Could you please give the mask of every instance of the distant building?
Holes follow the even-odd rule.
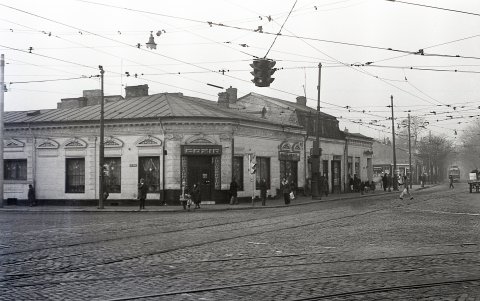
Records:
[[[105,96],[105,162],[107,166],[106,186],[109,193],[106,205],[133,203],[137,196],[137,182],[143,177],[149,187],[147,204],[160,204],[164,200],[171,204],[177,204],[182,190],[200,183],[202,202],[223,203],[228,202],[228,189],[233,178],[239,185],[239,197],[246,200],[259,195],[248,169],[250,156],[255,154],[257,163],[256,182],[265,177],[270,197],[279,193],[281,177],[288,177],[301,191],[308,186],[311,171],[309,157],[315,135],[316,110],[307,107],[305,98],[299,97],[295,103],[251,93],[237,99],[237,90],[231,87],[219,94],[218,102],[186,96],[181,93],[164,93],[149,95],[147,85],[126,87],[126,98],[119,96]],[[4,199],[26,200],[28,184],[34,184],[38,201],[45,204],[97,204],[99,185],[99,143],[100,95],[98,90],[87,90],[78,98],[61,99],[57,109],[13,112],[5,112],[5,144],[4,159],[5,164]],[[343,191],[347,174],[356,173],[363,179],[371,179],[373,175],[372,154],[372,138],[339,130],[337,118],[321,112],[320,120],[322,157],[321,171],[329,177],[329,188],[333,191]]]
[[[374,141],[373,144],[373,170],[374,178],[377,179],[384,173],[393,174],[393,147],[388,139],[385,143]],[[409,154],[408,150],[396,147],[396,157],[397,173],[401,175],[410,174],[409,165]],[[418,183],[419,174],[420,175],[425,172],[422,160],[412,151],[412,183]]]

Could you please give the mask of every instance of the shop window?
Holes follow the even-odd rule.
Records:
[[[110,193],[120,193],[121,191],[121,158],[117,157],[115,158],[106,158],[104,159],[104,163],[105,163],[108,171],[106,176],[105,177],[106,190]]]
[[[66,186],[65,193],[85,193],[85,158],[66,158]]]
[[[4,179],[7,180],[27,180],[27,159],[7,159],[9,160],[4,160]]]
[[[295,186],[297,186],[298,180],[298,175],[297,173],[298,169],[298,165],[297,161],[281,160],[280,161],[280,171],[281,179],[286,178],[289,182],[290,183],[294,183]]]
[[[156,156],[151,157],[139,157],[138,179],[143,178],[146,184],[149,188],[148,192],[160,192],[160,157]]]
[[[326,160],[323,160],[322,165],[323,172],[323,176],[327,177],[328,179],[329,175],[328,162],[330,161]]]
[[[244,189],[244,184],[243,186],[244,181],[243,170],[244,170],[243,166],[244,162],[243,157],[239,156],[235,156],[233,160],[233,176],[235,180],[236,184],[237,182],[238,191],[243,191]]]
[[[270,162],[270,158],[268,157],[258,157],[257,155],[256,160],[257,164],[256,181],[256,189],[259,189],[260,179],[264,178],[267,184],[267,189],[270,189]]]

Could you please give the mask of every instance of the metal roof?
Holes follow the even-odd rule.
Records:
[[[162,93],[148,96],[136,97],[118,101],[108,102],[104,104],[104,117],[106,121],[140,119],[148,119],[166,117],[191,117],[229,119],[236,119],[273,124],[282,124],[278,122],[269,120],[220,106],[215,102],[199,98],[185,96],[180,93]],[[40,114],[26,114],[32,111],[13,111],[5,112],[4,119],[5,124],[24,123],[54,123],[99,121],[100,117],[100,105],[93,105],[84,107],[65,109],[54,109],[40,110]],[[299,125],[293,124],[289,124],[294,127],[300,127]]]

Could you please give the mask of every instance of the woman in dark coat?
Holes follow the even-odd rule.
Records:
[[[288,180],[285,178],[284,178],[281,183],[281,186],[284,198],[285,205],[291,204],[290,203],[290,195],[289,195],[291,190],[290,187]]]
[[[194,184],[193,186],[192,193],[192,201],[193,201],[195,205],[195,209],[198,208],[200,208],[201,198],[199,185],[198,184]]]

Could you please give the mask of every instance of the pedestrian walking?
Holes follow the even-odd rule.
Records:
[[[386,173],[385,173],[382,178],[382,183],[384,191],[386,191],[388,187],[388,177]]]
[[[29,184],[28,191],[28,202],[31,207],[36,205],[35,190],[32,184]]]
[[[284,177],[281,183],[281,186],[284,198],[285,205],[289,205],[290,203],[290,186],[288,180],[285,178]]]
[[[139,203],[139,210],[144,209],[145,209],[145,201],[147,197],[148,187],[146,184],[144,179],[142,177],[138,185],[138,198],[140,202]]]
[[[393,184],[393,179],[391,175],[392,174],[388,174],[387,178],[387,182],[388,192],[391,192],[392,182]]]
[[[260,190],[260,194],[262,202],[262,206],[264,206],[266,205],[267,191],[267,184],[265,179],[263,177],[260,181],[259,186]]]
[[[454,189],[453,181],[453,177],[451,174],[449,177],[450,186],[449,184],[449,189],[452,188],[450,189]]]
[[[193,186],[192,193],[192,200],[195,206],[195,209],[200,209],[201,197],[200,189],[199,184],[195,183]]]
[[[233,178],[230,184],[230,191],[229,189],[230,197],[230,205],[233,205],[238,204],[238,200],[237,196],[238,186],[236,182],[235,178]]]
[[[410,200],[414,199],[409,190],[408,180],[406,175],[405,174],[402,178],[401,176],[402,181],[399,183],[400,187],[402,184],[404,187],[401,194],[400,195],[400,199],[403,200],[403,197],[407,195],[410,197]]]
[[[349,184],[350,192],[353,192],[354,190],[354,180],[350,175],[349,178]]]

